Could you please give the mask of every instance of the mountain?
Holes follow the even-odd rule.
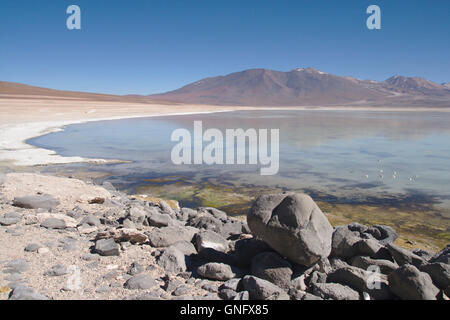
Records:
[[[415,77],[393,76],[385,81],[386,85],[392,90],[397,92],[417,94],[430,95],[439,95],[446,94],[445,89],[449,89],[443,85],[432,82],[427,80],[423,78]]]
[[[263,69],[253,69],[232,73],[228,75],[203,79],[176,90],[160,94],[149,95],[153,98],[178,102],[220,105],[268,106],[334,105],[381,105],[387,103],[393,105],[419,105],[450,106],[450,88],[421,78],[412,78],[396,76],[380,82],[333,75],[311,68],[299,68],[291,71],[285,72]]]
[[[207,78],[187,85],[179,89],[165,93],[150,95],[116,95],[57,90],[38,87],[17,83],[0,81],[0,97],[19,99],[35,98],[46,99],[72,99],[166,104],[183,103],[218,105],[253,106],[401,106],[410,106],[450,107],[450,83],[438,84],[422,78],[414,77],[394,76],[384,81],[361,80],[350,77],[344,77],[330,74],[311,68],[300,68],[285,72],[263,69],[251,69],[222,76]]]

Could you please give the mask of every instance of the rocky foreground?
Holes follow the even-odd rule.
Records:
[[[365,226],[357,223],[333,228],[315,202],[308,195],[288,193],[260,196],[249,211],[246,222],[229,217],[225,212],[212,208],[179,208],[176,204],[157,199],[145,201],[130,197],[118,191],[109,183],[97,186],[74,179],[14,173],[0,177],[0,298],[14,300],[33,299],[185,299],[264,300],[367,300],[392,299],[447,300],[450,293],[450,245],[437,254],[420,250],[409,251],[394,245],[397,233],[389,226]]]

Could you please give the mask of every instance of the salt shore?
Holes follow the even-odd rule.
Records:
[[[196,114],[242,110],[313,110],[324,111],[328,110],[341,111],[413,111],[417,112],[430,111],[448,112],[450,109],[440,108],[433,109],[416,107],[412,108],[368,107],[347,107],[343,106],[329,107],[285,107],[281,108],[267,107],[263,108],[253,107],[223,106],[195,105],[185,105],[181,104],[167,105],[140,103],[97,101],[89,101],[81,99],[45,99],[37,97],[33,99],[0,95],[0,164],[8,166],[28,166],[85,162],[96,163],[105,163],[116,162],[120,160],[91,159],[79,157],[63,157],[53,151],[35,147],[25,143],[29,139],[46,134],[63,130],[63,126],[94,121],[115,120],[129,118]]]

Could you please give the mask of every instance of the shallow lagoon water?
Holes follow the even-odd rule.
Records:
[[[108,179],[121,188],[134,193],[152,192],[162,195],[166,193],[188,205],[209,204],[223,207],[228,198],[221,198],[221,187],[243,203],[249,202],[257,192],[276,190],[301,190],[309,192],[316,200],[338,204],[375,205],[410,208],[417,210],[432,211],[439,219],[444,231],[448,232],[450,213],[450,113],[341,111],[284,111],[247,111],[92,122],[67,126],[64,131],[50,134],[32,139],[28,142],[37,146],[57,151],[60,155],[127,160],[131,162],[111,165],[95,166],[95,170],[108,172]],[[280,168],[278,174],[273,176],[261,176],[257,165],[184,165],[176,166],[171,163],[170,154],[175,143],[170,140],[173,130],[180,128],[193,129],[193,121],[202,120],[204,129],[217,128],[223,132],[227,129],[280,129]],[[212,200],[206,203],[199,200],[198,191],[191,188],[201,186]],[[88,165],[79,165],[83,167],[93,169]]]

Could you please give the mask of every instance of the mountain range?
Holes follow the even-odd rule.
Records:
[[[285,72],[263,69],[252,69],[221,76],[203,79],[176,90],[161,94],[151,95],[152,98],[181,102],[226,105],[286,106],[325,105],[374,105],[415,106],[419,105],[450,106],[450,84],[439,84],[417,77],[394,76],[384,81],[361,80],[356,78],[333,75],[311,68],[299,68],[291,71]]]
[[[147,103],[177,103],[246,106],[411,106],[450,107],[450,83],[439,84],[419,77],[394,76],[384,81],[363,80],[330,74],[311,68],[299,68],[286,72],[263,69],[251,69],[222,76],[207,78],[194,82],[176,90],[159,94],[145,95],[113,95],[56,90],[30,86],[22,84],[9,82],[0,82],[0,96],[12,96],[29,97],[34,96],[57,97],[68,99],[89,99],[109,101],[123,101]]]

